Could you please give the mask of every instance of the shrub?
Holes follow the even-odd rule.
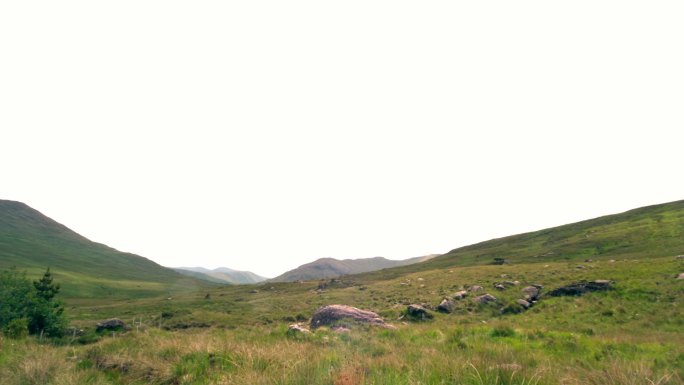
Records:
[[[25,338],[28,334],[28,320],[25,318],[15,318],[8,323],[3,329],[3,334],[10,338],[17,339],[21,339]]]

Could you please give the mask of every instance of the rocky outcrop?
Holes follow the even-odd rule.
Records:
[[[582,281],[563,286],[553,290],[548,293],[549,296],[579,296],[589,292],[602,291],[611,289],[611,281],[607,280],[597,280],[593,281]]]
[[[337,305],[329,305],[319,308],[313,315],[310,325],[311,329],[315,329],[321,326],[329,326],[341,321],[346,320],[361,323],[375,325],[388,328],[393,328],[393,326],[385,323],[385,321],[377,314],[373,312],[359,309],[351,306],[335,304]]]

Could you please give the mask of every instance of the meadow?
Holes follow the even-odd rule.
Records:
[[[334,280],[216,287],[170,296],[104,302],[84,299],[68,301],[67,311],[73,326],[83,330],[58,340],[40,340],[39,336],[21,340],[0,338],[0,377],[5,385],[30,384],[410,384],[684,384],[684,320],[681,309],[684,292],[684,280],[675,279],[676,274],[684,270],[684,260],[666,255],[658,257],[615,259],[599,256],[588,263],[580,260],[447,267],[401,274],[371,273]],[[388,329],[350,323],[348,332],[321,327],[311,334],[289,332],[288,325],[298,322],[305,326],[316,308],[329,304],[345,304],[376,312],[397,329]],[[480,285],[499,300],[485,305],[475,304],[468,298],[458,302],[451,315],[433,311],[434,319],[412,321],[404,315],[407,304],[418,303],[434,309],[444,297],[472,285]],[[612,280],[612,289],[578,296],[551,297],[543,294],[568,283],[600,279]],[[544,285],[540,302],[525,312],[502,314],[501,309],[521,297],[521,288],[531,284]],[[121,318],[130,326],[128,331],[95,333],[96,322],[111,317]],[[506,279],[521,283],[498,292],[493,285]]]

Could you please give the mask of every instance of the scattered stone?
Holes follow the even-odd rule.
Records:
[[[612,259],[608,261],[611,263],[615,263],[617,261],[613,259]]]
[[[418,278],[417,281],[424,281],[424,279],[422,278]]]
[[[520,305],[525,309],[529,309],[532,305],[531,303],[523,299],[519,299],[515,301],[517,302],[516,303]]]
[[[684,255],[679,255],[674,258],[676,259],[684,259]]]
[[[455,302],[453,300],[445,298],[446,299],[443,299],[439,305],[438,304],[437,310],[444,313],[451,313],[453,310],[455,306]]]
[[[458,300],[464,299],[467,295],[467,291],[463,290],[457,292],[452,295],[451,294],[451,299]]]
[[[526,287],[521,290],[524,296],[524,299],[531,302],[532,301],[537,301],[540,295],[540,288],[539,288],[535,286],[529,286],[527,287]]]
[[[498,290],[502,291],[506,289],[506,287],[504,285],[500,284],[495,284],[494,287]]]
[[[684,273],[681,273],[677,275],[676,279],[679,280],[684,280]]]
[[[577,269],[585,269],[585,266],[581,265],[577,265],[576,268]]]
[[[419,319],[423,320],[428,319],[432,319],[433,315],[426,309],[422,306],[417,304],[412,304],[407,307],[407,315],[415,319]]]
[[[586,263],[590,263],[594,261],[591,259],[585,259],[584,262]]]
[[[292,324],[288,326],[288,334],[309,334],[312,332],[297,322],[296,324]]]
[[[497,298],[487,293],[486,294],[479,296],[473,298],[473,301],[480,304],[488,304],[486,303],[497,301]]]
[[[113,319],[109,319],[102,321],[96,325],[96,331],[99,332],[105,330],[110,330],[115,331],[123,329],[127,329],[126,328],[125,322],[120,319],[116,318],[111,318]]]
[[[329,305],[319,308],[313,315],[310,325],[311,329],[315,329],[321,326],[331,325],[338,321],[345,320],[352,320],[357,322],[370,324],[388,328],[394,328],[392,325],[386,324],[384,320],[376,313],[345,305]]]
[[[482,286],[476,285],[472,285],[467,291],[474,292],[480,291],[484,289]]]
[[[403,286],[407,286],[410,284],[407,282],[400,282],[400,285]]]
[[[611,281],[607,280],[597,280],[593,281],[582,281],[575,283],[570,284],[553,290],[548,294],[551,296],[579,296],[584,294],[588,292],[609,290],[611,287]]]
[[[259,290],[253,289],[255,290],[251,290],[250,292],[251,294],[255,294],[259,293]]]
[[[530,285],[540,290],[544,289],[543,288],[543,285],[537,284],[532,284]]]
[[[506,281],[502,282],[503,285],[508,286],[516,286],[520,284],[520,282],[516,280],[517,281]]]

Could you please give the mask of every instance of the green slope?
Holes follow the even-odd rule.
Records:
[[[58,282],[62,284],[62,292],[65,297],[76,298],[126,298],[161,295],[193,289],[205,285],[199,281],[179,274],[142,257],[133,254],[121,252],[102,244],[93,242],[20,202],[0,200],[0,268],[9,268],[15,266],[19,269],[28,271],[30,275],[38,275],[49,266]]]
[[[571,261],[580,262],[586,259],[596,260],[645,258],[684,254],[684,200],[634,209],[620,214],[610,215],[552,228],[495,239],[455,249],[423,263],[386,270],[376,275],[384,275],[390,278],[413,272],[460,266],[484,265],[493,263],[495,258],[502,258],[508,263],[514,264],[525,263],[543,263],[559,261]]]

